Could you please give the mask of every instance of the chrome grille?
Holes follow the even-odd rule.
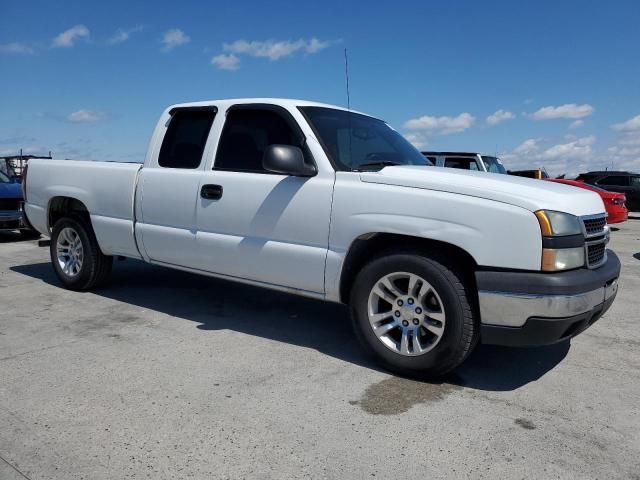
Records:
[[[609,239],[609,233],[606,221],[606,215],[594,215],[590,216],[582,217],[584,232],[586,238],[585,247],[585,254],[587,267],[593,269],[598,267],[605,263],[607,258],[606,249],[606,245]]]
[[[605,259],[606,245],[604,241],[595,244],[587,245],[587,260],[589,268],[594,268],[598,266],[603,263]]]
[[[582,219],[587,236],[591,236],[603,233],[606,225],[606,219],[605,215],[600,217],[592,218],[584,218]]]

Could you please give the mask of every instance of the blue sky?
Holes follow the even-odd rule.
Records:
[[[283,2],[116,2],[39,2],[4,0],[0,3],[0,153],[53,151],[56,157],[141,161],[157,116],[167,104],[185,101],[232,97],[265,96],[301,98],[346,105],[343,49],[349,49],[352,107],[384,119],[418,145],[425,148],[498,152],[510,168],[544,165],[552,174],[573,173],[600,167],[640,169],[640,1],[595,1]]]

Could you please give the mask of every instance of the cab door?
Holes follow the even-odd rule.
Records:
[[[276,174],[265,170],[262,165],[262,156],[267,146],[273,144],[285,144],[302,147],[307,162],[314,162],[312,150],[321,146],[307,144],[293,117],[281,106],[248,104],[233,106],[227,112],[212,171],[203,172],[200,185],[200,197],[197,202],[197,228],[196,243],[200,268],[208,271],[245,279],[317,293],[324,293],[324,269],[327,252],[331,203],[335,176],[333,172],[321,171],[314,177],[299,177]]]
[[[165,130],[161,146],[157,152],[153,152],[149,162],[141,171],[136,194],[137,212],[136,237],[148,260],[157,262],[186,267],[197,268],[199,259],[195,249],[196,233],[196,208],[199,198],[199,187],[202,174],[203,160],[210,130],[216,114],[215,107],[188,107],[174,110],[164,126]]]

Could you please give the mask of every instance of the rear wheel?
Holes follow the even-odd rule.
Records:
[[[478,331],[470,301],[471,293],[466,289],[463,275],[447,264],[446,259],[438,257],[429,258],[418,254],[391,253],[374,260],[364,267],[357,276],[351,294],[351,308],[354,327],[357,335],[364,347],[383,367],[405,376],[424,378],[436,378],[444,375],[457,367],[467,356],[477,341]]]
[[[56,274],[66,288],[74,290],[88,290],[101,285],[107,281],[112,269],[112,257],[105,255],[101,252],[90,224],[80,218],[63,217],[55,223],[52,233],[50,248],[51,260]]]

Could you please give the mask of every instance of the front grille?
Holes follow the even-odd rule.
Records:
[[[0,199],[0,210],[19,210],[22,200],[18,199]]]
[[[587,245],[587,257],[588,267],[593,268],[599,266],[604,260],[605,256],[606,246],[605,241],[600,243],[593,244],[591,245]]]
[[[598,234],[603,233],[606,225],[606,216],[601,216],[603,217],[591,218],[582,220],[584,225],[587,236],[597,235]]]

